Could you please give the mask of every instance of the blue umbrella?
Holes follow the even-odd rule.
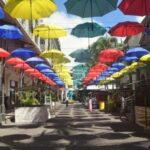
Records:
[[[138,61],[138,58],[134,56],[135,57],[128,57],[126,56],[122,58],[122,62],[123,61],[130,63],[136,61]]]
[[[1,25],[0,28],[0,38],[9,39],[22,39],[23,37],[23,35],[19,28],[16,27],[12,25]]]
[[[32,49],[24,48],[19,48],[17,49],[13,51],[12,51],[11,55],[14,57],[18,57],[26,60],[27,59],[35,56],[36,54],[37,53],[31,50]]]
[[[57,77],[58,76],[54,73],[43,73],[44,75],[52,79]]]
[[[130,49],[126,52],[126,56],[134,57],[134,56],[138,58],[143,57],[141,56],[145,55],[149,53],[149,51],[141,47],[139,47]]]
[[[39,64],[34,67],[40,71],[41,70],[47,69],[51,69],[49,68],[51,67],[45,64]]]
[[[32,57],[28,59],[25,61],[25,62],[32,66],[34,66],[38,64],[44,63],[45,61],[45,60],[39,57]]]
[[[40,71],[43,73],[55,73],[50,69],[44,69]]]
[[[117,68],[111,67],[107,69],[109,70],[107,71],[112,71],[116,72],[120,70]]]
[[[126,66],[122,63],[114,63],[113,62],[112,67],[117,68],[120,70],[124,68]]]
[[[5,17],[5,15],[4,11],[0,6],[0,19],[4,19]]]

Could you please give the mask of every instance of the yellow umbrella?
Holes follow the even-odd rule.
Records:
[[[46,50],[41,53],[40,56],[46,58],[57,59],[61,59],[64,55],[64,53],[59,50],[55,49],[50,49],[52,50]]]
[[[56,59],[52,62],[56,64],[65,63],[70,63],[72,61],[68,60],[70,59],[65,56],[63,56],[63,57],[59,59]]]
[[[48,25],[42,24],[44,25],[41,25],[35,28],[33,32],[33,34],[40,37],[44,39],[57,38],[63,37],[67,35],[67,32],[62,28],[58,26],[54,25]]]
[[[29,19],[33,20],[31,19],[37,19],[46,17],[50,16],[53,12],[57,10],[57,7],[55,3],[50,0],[8,0],[8,1],[5,6],[5,11],[11,15],[11,16],[15,18]]]
[[[148,55],[145,55],[142,57],[140,59],[141,62],[149,62],[150,60],[150,54],[146,54]]]

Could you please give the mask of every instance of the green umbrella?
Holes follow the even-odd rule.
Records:
[[[104,35],[105,34],[107,30],[103,27],[96,23],[87,23],[89,22],[86,23],[77,25],[74,29],[73,27],[71,34],[77,37],[83,38],[87,37],[88,38],[92,38],[98,36]]]
[[[89,17],[95,17],[102,16],[118,8],[117,7],[118,0],[67,0],[69,1],[65,2],[65,6],[67,10],[67,13],[73,14],[84,18]]]
[[[89,61],[88,60],[91,58],[91,54],[89,49],[79,49],[81,50],[77,50],[71,53],[70,56],[73,58],[75,58],[75,62],[85,63]]]

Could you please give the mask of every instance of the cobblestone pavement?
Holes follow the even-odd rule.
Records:
[[[150,150],[150,139],[149,135],[139,128],[130,125],[127,123],[119,121],[119,117],[108,114],[103,113],[96,110],[91,113],[87,110],[83,108],[81,104],[75,104],[71,105],[67,108],[63,105],[57,110],[56,118],[51,119],[47,123],[43,125],[33,126],[23,126],[19,127],[13,126],[7,126],[0,128],[0,150],[75,150],[73,149],[82,150]]]

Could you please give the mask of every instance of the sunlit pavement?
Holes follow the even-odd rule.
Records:
[[[87,110],[80,104],[71,105],[67,108],[63,104],[57,111],[56,118],[51,119],[47,123],[43,125],[33,126],[24,126],[20,127],[10,126],[6,126],[0,129],[0,150],[56,150],[73,149],[82,150],[86,149],[87,150],[145,150],[150,150],[150,139],[149,135],[145,133],[140,128],[129,125],[128,123],[122,122],[119,119],[119,117],[108,114],[103,113],[96,110],[91,113]]]

